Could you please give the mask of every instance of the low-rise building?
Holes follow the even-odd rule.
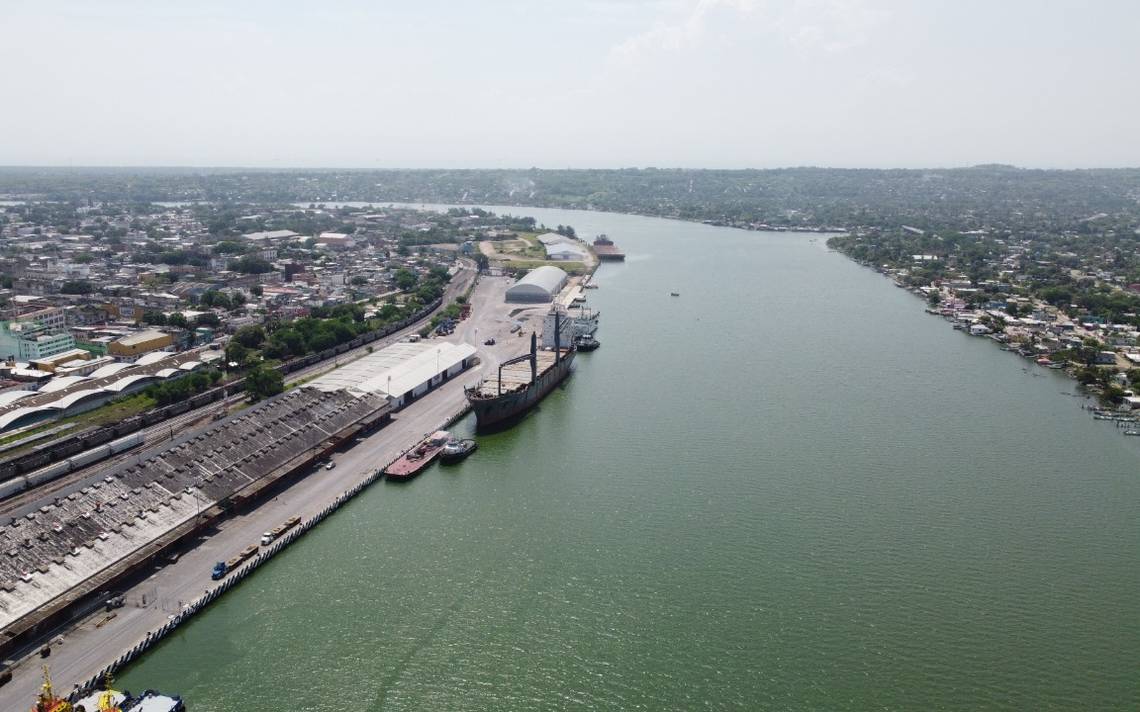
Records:
[[[29,360],[31,367],[38,370],[50,373],[56,372],[57,368],[64,364],[69,364],[76,361],[86,361],[91,359],[91,353],[82,349],[75,348],[58,353]]]
[[[171,334],[152,329],[136,333],[111,342],[108,347],[108,354],[115,356],[129,358],[135,357],[170,346],[174,343]]]

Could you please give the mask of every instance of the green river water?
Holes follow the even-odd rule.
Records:
[[[601,266],[590,304],[601,311],[600,351],[578,355],[574,376],[517,428],[481,439],[479,452],[458,467],[431,469],[407,487],[378,483],[121,674],[120,685],[181,693],[193,712],[308,710],[744,709],[749,710],[1135,710],[1140,701],[1140,443],[1081,411],[1072,383],[924,314],[921,301],[827,248],[819,235],[750,232],[635,216],[514,208],[549,225],[571,224],[584,236],[605,231],[630,255],[626,263]]]

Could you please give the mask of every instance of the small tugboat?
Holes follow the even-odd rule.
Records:
[[[107,674],[104,681],[104,689],[91,692],[77,700],[74,705],[54,694],[47,666],[44,666],[44,683],[32,712],[185,712],[185,704],[180,696],[163,694],[149,689],[137,697],[128,692],[113,689],[111,675]]]
[[[581,334],[575,338],[575,346],[578,351],[586,352],[595,350],[602,344],[591,334]]]
[[[389,480],[400,481],[409,480],[417,475],[437,457],[451,438],[450,433],[441,430],[434,432],[383,470]]]
[[[441,463],[445,463],[449,464],[458,462],[465,458],[477,449],[477,444],[475,440],[471,439],[458,439],[452,438],[446,443],[441,451],[439,456]]]

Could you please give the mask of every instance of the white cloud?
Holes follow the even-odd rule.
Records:
[[[710,17],[721,11],[731,15],[732,21],[750,29],[771,33],[801,52],[838,53],[867,44],[875,32],[889,17],[889,13],[870,5],[864,0],[696,0],[665,11],[650,29],[631,36],[614,46],[610,53],[610,60],[623,65],[635,64],[658,52],[673,52],[698,49],[707,35]]]
[[[698,0],[694,3],[687,3],[680,12],[672,12],[670,20],[660,20],[650,29],[630,37],[611,49],[611,59],[622,64],[635,63],[654,51],[675,51],[697,47],[705,35],[706,21],[709,15],[722,7],[745,14],[751,13],[755,5],[754,0]]]
[[[862,0],[795,0],[777,19],[776,26],[787,41],[799,50],[837,53],[867,44],[876,29],[890,17],[888,12],[870,6]]]

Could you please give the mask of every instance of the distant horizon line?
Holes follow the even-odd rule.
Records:
[[[307,166],[207,165],[116,165],[0,164],[0,170],[121,171],[191,171],[326,172],[344,171],[359,172],[499,171],[647,171],[651,170],[672,172],[691,171],[745,172],[752,171],[823,170],[846,171],[911,171],[966,170],[984,168],[997,168],[1022,171],[1055,171],[1059,172],[1140,170],[1140,165],[1120,166],[1043,167],[1039,166],[1025,166],[995,162],[952,166],[930,166],[908,167],[799,165],[764,167],[694,167],[672,166],[572,167],[418,167]]]

